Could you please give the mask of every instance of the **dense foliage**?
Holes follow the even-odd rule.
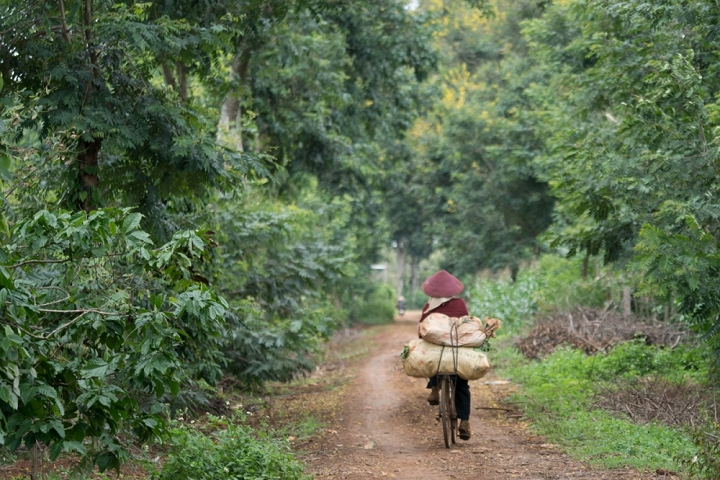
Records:
[[[252,388],[269,380],[288,380],[311,369],[318,346],[337,326],[362,313],[354,305],[378,295],[368,269],[384,244],[380,187],[384,151],[400,140],[415,116],[417,85],[435,64],[424,15],[406,10],[401,2],[252,1],[248,2],[207,1],[108,2],[101,0],[24,1],[0,0],[0,183],[3,193],[0,220],[0,311],[3,334],[0,340],[0,442],[11,449],[46,443],[54,459],[62,450],[79,453],[89,467],[116,468],[127,456],[127,443],[167,438],[166,421],[177,409],[204,403],[213,384],[226,374],[236,376],[242,388]]]
[[[103,209],[90,214],[40,211],[33,217],[15,225],[8,241],[0,251],[2,284],[0,299],[5,333],[0,348],[3,366],[0,378],[0,405],[4,428],[0,438],[12,451],[22,442],[30,448],[37,440],[49,445],[52,459],[64,449],[91,454],[100,468],[117,467],[124,454],[117,433],[126,428],[145,441],[158,433],[165,422],[163,395],[177,394],[185,378],[213,380],[219,376],[221,359],[217,353],[218,333],[228,303],[192,279],[193,266],[206,255],[206,242],[194,232],[178,232],[170,242],[155,249],[147,233],[139,229],[140,215],[123,210]],[[87,452],[83,439],[88,436],[100,439],[99,451]]]
[[[628,288],[654,299],[654,305],[666,305],[708,339],[718,339],[720,316],[717,274],[717,58],[717,10],[713,2],[595,0],[492,2],[493,16],[484,16],[461,1],[425,1],[422,8],[435,13],[440,68],[426,85],[433,103],[407,135],[409,174],[404,178],[405,210],[418,224],[413,238],[404,225],[394,233],[398,244],[421,244],[413,254],[425,258],[432,249],[442,254],[441,264],[457,274],[470,276],[485,268],[495,270],[508,267],[515,277],[519,264],[545,249],[585,259],[586,276],[590,259],[598,258],[627,272]]]

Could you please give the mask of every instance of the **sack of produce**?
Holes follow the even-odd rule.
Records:
[[[438,374],[454,374],[457,368],[457,375],[466,380],[474,380],[483,377],[491,367],[486,355],[479,348],[442,346],[430,343],[422,339],[412,341],[406,345],[401,355],[404,372],[409,376],[421,378],[429,378]]]
[[[485,342],[486,338],[485,328],[482,321],[478,318],[473,316],[451,317],[441,313],[432,313],[419,324],[419,332],[423,339],[433,344],[472,347],[480,346]]]

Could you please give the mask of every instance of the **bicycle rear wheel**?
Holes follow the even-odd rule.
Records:
[[[446,448],[450,448],[454,440],[454,435],[452,421],[451,391],[450,382],[446,375],[441,376],[440,395],[440,415],[443,428],[443,437]]]
[[[447,379],[449,396],[448,394],[448,400],[451,436],[451,443],[454,444],[456,443],[456,439],[457,427],[458,423],[455,403],[456,387],[455,381],[451,381],[449,378]]]

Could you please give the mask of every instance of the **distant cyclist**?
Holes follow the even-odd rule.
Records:
[[[402,316],[405,313],[406,301],[404,296],[400,295],[398,298],[396,306],[397,306],[398,314]]]
[[[464,285],[456,277],[444,270],[440,270],[428,278],[421,286],[422,291],[431,298],[423,307],[420,323],[431,313],[441,313],[453,318],[469,315],[465,301],[457,297],[464,289]],[[463,440],[469,440],[471,436],[469,421],[471,397],[468,381],[457,376],[456,380],[455,401],[457,415],[460,420],[459,431],[459,437]],[[431,392],[427,400],[430,405],[439,405],[439,399],[438,382],[437,377],[431,377],[427,385]]]

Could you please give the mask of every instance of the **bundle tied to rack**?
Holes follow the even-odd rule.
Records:
[[[483,323],[479,318],[470,316],[452,317],[438,313],[432,313],[420,324],[419,333],[424,338],[412,341],[404,347],[401,357],[404,371],[409,376],[421,378],[429,378],[439,374],[456,374],[467,381],[482,378],[490,368],[489,360],[483,351],[483,345],[488,337],[499,327],[499,321]],[[491,324],[493,328],[488,328]]]

